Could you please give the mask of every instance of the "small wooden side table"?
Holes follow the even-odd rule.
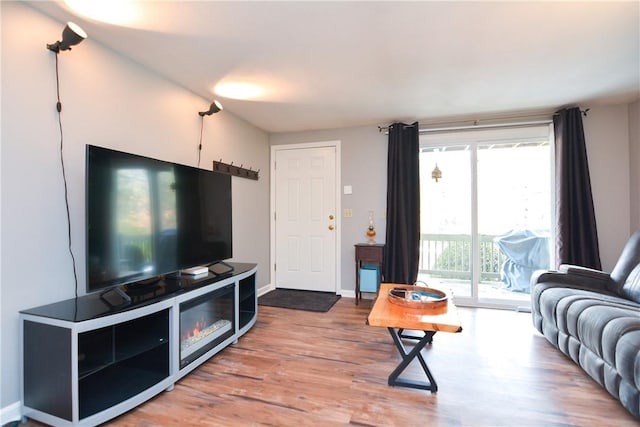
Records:
[[[378,278],[377,289],[379,289],[381,280],[383,275],[383,264],[384,244],[375,244],[361,243],[355,245],[356,278],[355,299],[355,303],[357,306],[361,298],[360,283],[360,270],[363,264],[377,264],[379,273]]]

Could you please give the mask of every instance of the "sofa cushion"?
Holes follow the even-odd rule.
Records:
[[[601,303],[602,304],[592,305],[586,308],[578,315],[577,322],[577,337],[581,343],[609,364],[617,368],[616,359],[616,354],[619,350],[617,347],[619,340],[627,333],[633,332],[640,329],[640,311],[623,308]]]
[[[632,302],[627,301],[620,297],[611,293],[603,293],[568,287],[561,285],[555,285],[548,283],[535,285],[536,292],[532,296],[533,311],[540,313],[543,319],[556,325],[559,330],[569,335],[577,336],[577,317],[586,307],[599,304],[604,301],[626,307],[632,308],[638,306]],[[576,303],[576,307],[571,307]],[[570,309],[573,314],[569,314]]]
[[[580,346],[578,362],[585,372],[587,372],[596,382],[602,386],[606,385],[605,384],[604,375],[605,377],[605,364],[603,360],[599,358],[596,354],[586,347],[585,345]]]
[[[625,334],[618,340],[616,348],[616,368],[623,380],[637,389],[640,389],[640,330],[635,330]]]
[[[618,366],[622,360],[630,356],[625,352],[629,350],[619,348],[620,344],[630,337],[637,337],[637,332],[640,331],[640,313],[633,317],[625,316],[614,319],[607,324],[603,331],[603,335],[608,343],[603,349],[603,357],[605,361],[612,366]],[[621,338],[632,332],[633,334],[623,340]],[[622,350],[624,354],[618,353]],[[622,364],[627,363],[622,361]]]
[[[620,295],[630,300],[640,303],[640,264],[638,264],[631,272],[628,276],[623,285],[619,291]]]

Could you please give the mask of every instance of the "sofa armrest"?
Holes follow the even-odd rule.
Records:
[[[546,282],[564,284],[584,289],[598,291],[607,291],[607,285],[611,279],[609,274],[604,272],[577,266],[562,264],[559,271],[549,271],[541,270],[534,272],[531,278],[531,282],[532,286],[538,283]]]
[[[595,280],[610,281],[610,274],[602,271],[590,268],[579,266],[567,264],[563,264],[559,266],[559,271],[564,273],[577,275],[594,279]]]

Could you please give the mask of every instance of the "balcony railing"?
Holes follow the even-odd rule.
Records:
[[[434,277],[461,279],[471,279],[471,235],[445,234],[422,234],[420,242],[421,254],[419,268],[419,274],[427,274]],[[506,258],[494,241],[495,235],[480,235],[479,247],[480,257],[480,281],[500,281],[500,273],[502,265]]]

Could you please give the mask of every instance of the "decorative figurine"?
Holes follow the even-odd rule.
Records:
[[[368,238],[368,243],[370,244],[374,244],[376,243],[375,239],[376,233],[373,218],[373,211],[369,211],[369,224],[367,228],[366,234]]]

